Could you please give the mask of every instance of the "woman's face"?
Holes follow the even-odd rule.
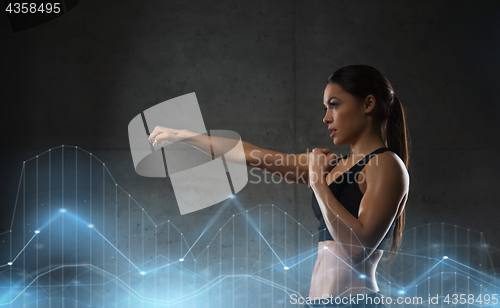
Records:
[[[328,125],[330,132],[334,131],[333,135],[330,134],[333,139],[334,144],[338,146],[353,143],[361,133],[367,124],[365,114],[364,104],[360,103],[354,96],[343,90],[338,84],[332,83],[326,86],[324,93],[324,102],[326,113],[323,119],[323,122]]]

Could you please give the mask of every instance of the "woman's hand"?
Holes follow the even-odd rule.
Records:
[[[314,148],[312,152],[309,155],[308,163],[309,169],[309,184],[312,186],[319,183],[326,183],[325,179],[328,174],[333,168],[338,158],[337,154],[331,152],[330,150],[322,148]]]
[[[149,142],[154,146],[162,145],[166,142],[167,143],[174,143],[186,138],[187,130],[179,130],[158,126],[156,126],[153,131],[148,138]]]

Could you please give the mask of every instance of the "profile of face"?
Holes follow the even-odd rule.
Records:
[[[338,146],[353,143],[361,134],[364,130],[368,129],[369,122],[366,116],[374,109],[374,98],[371,94],[365,100],[361,101],[357,98],[344,90],[336,83],[329,83],[325,88],[323,101],[326,113],[323,120],[330,130],[336,130],[332,137],[334,144]]]

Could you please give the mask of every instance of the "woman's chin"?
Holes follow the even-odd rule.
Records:
[[[333,144],[336,146],[341,146],[347,144],[346,142],[335,138],[333,140]]]

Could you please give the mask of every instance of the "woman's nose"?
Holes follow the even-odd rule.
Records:
[[[327,113],[329,112],[327,112],[324,117],[323,120],[324,123],[327,124],[331,123],[332,119],[331,121],[331,116]]]

